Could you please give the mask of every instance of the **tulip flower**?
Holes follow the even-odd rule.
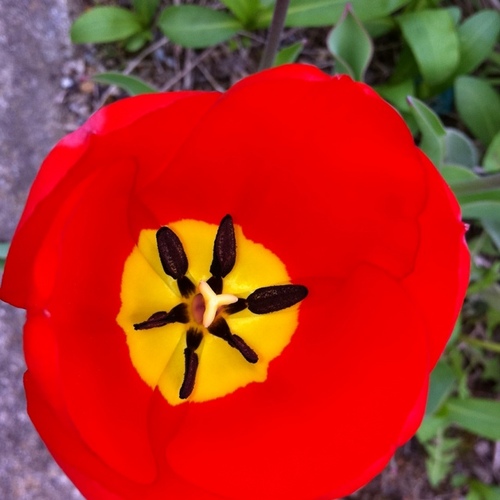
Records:
[[[458,204],[434,166],[415,145],[410,132],[396,111],[367,86],[344,76],[330,77],[310,65],[289,65],[247,77],[222,94],[209,92],[176,92],[132,97],[103,108],[56,146],[41,166],[11,246],[0,291],[2,299],[27,310],[24,340],[27,368],[25,384],[30,417],[53,457],[88,499],[333,499],[349,494],[380,473],[396,449],[414,434],[424,414],[430,373],[443,350],[457,318],[468,282],[469,259]]]

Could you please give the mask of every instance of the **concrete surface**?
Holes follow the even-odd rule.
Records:
[[[61,106],[56,103],[59,90],[60,67],[70,55],[70,44],[68,38],[69,23],[67,0],[1,0],[0,31],[0,241],[10,240],[22,210],[31,183],[43,158],[63,133],[61,122]],[[5,500],[66,500],[82,498],[52,459],[36,433],[26,413],[22,379],[25,369],[21,342],[23,312],[0,303],[0,499]]]

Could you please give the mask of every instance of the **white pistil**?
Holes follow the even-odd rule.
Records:
[[[204,299],[205,309],[203,316],[203,326],[207,328],[212,324],[219,308],[226,305],[233,304],[239,300],[236,296],[229,294],[216,294],[205,281],[200,281],[199,286],[199,291]]]

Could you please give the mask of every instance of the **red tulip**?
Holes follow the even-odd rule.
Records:
[[[248,77],[222,95],[205,91],[134,96],[100,110],[82,127],[62,140],[46,159],[35,182],[8,256],[1,291],[1,298],[28,311],[24,337],[28,370],[25,379],[29,415],[55,459],[87,499],[329,499],[349,494],[380,472],[396,449],[413,435],[423,416],[430,372],[447,342],[465,294],[469,265],[458,204],[435,168],[417,147],[401,117],[371,89],[344,76],[331,78],[311,66],[290,65]]]

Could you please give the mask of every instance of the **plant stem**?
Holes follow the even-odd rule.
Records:
[[[494,190],[500,189],[500,173],[497,173],[486,176],[466,181],[454,183],[452,185],[452,189],[455,195],[458,197],[477,194]]]
[[[259,71],[269,68],[273,65],[279,44],[281,34],[283,29],[290,0],[276,0],[276,2],[272,20],[266,44],[259,67]]]
[[[481,348],[493,352],[500,353],[500,344],[494,342],[477,339],[463,336],[461,339],[464,342],[472,346]]]

